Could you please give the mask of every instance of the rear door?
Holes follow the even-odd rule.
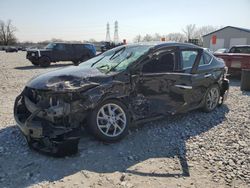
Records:
[[[55,61],[67,61],[69,57],[68,56],[67,50],[66,49],[66,45],[62,43],[57,43],[53,49],[53,53]]]

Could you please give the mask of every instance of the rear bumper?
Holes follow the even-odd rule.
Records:
[[[220,91],[221,101],[220,99],[220,104],[223,104],[227,99],[229,92],[229,80],[225,78],[222,80]]]
[[[71,155],[77,153],[78,149],[78,144],[80,137],[79,128],[72,128],[61,126],[56,126],[48,120],[39,117],[43,112],[44,114],[44,109],[39,108],[35,106],[32,107],[32,110],[28,109],[25,103],[25,98],[23,93],[16,98],[14,106],[14,117],[17,125],[25,137],[28,144],[33,150],[39,151],[46,154],[58,157],[62,157],[67,155]]]

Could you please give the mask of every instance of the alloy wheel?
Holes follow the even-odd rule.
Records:
[[[96,118],[98,129],[105,135],[109,137],[115,137],[123,133],[123,132],[126,127],[127,123],[127,119],[126,115],[124,111],[119,105],[112,103],[107,103],[100,108],[97,114]]]
[[[218,89],[216,87],[212,87],[214,88],[211,88],[207,96],[207,101],[206,101],[208,109],[211,110],[212,110],[217,106],[219,99],[220,96],[219,93]]]

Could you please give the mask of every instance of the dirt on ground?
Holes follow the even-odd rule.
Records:
[[[249,187],[250,181],[250,92],[241,92],[239,79],[231,79],[229,96],[226,103],[211,113],[205,113],[198,110],[183,114],[168,117],[164,119],[141,124],[131,128],[127,137],[118,143],[110,144],[104,144],[83,131],[79,146],[79,153],[71,157],[55,158],[43,155],[29,149],[13,118],[13,106],[15,98],[23,89],[27,81],[38,74],[72,65],[72,62],[60,62],[52,65],[48,68],[35,67],[25,58],[26,52],[10,53],[0,52],[0,171],[0,187],[88,187],[187,187],[193,188],[226,187]]]

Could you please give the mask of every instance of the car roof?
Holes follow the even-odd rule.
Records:
[[[139,42],[141,43],[136,43],[128,45],[129,46],[140,46],[138,45],[147,46],[151,46],[155,48],[155,49],[163,47],[167,47],[178,46],[190,48],[199,48],[203,49],[200,47],[190,43],[186,43],[172,42]]]
[[[90,43],[75,43],[71,42],[73,43],[69,42],[52,42],[50,43],[59,44],[70,44],[83,45],[94,45]]]

